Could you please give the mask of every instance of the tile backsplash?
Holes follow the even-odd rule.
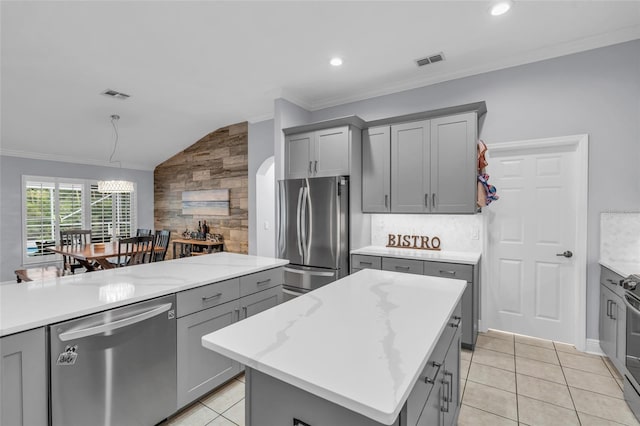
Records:
[[[601,215],[600,238],[600,259],[606,261],[624,263],[640,263],[640,212],[603,212]]]
[[[386,246],[389,234],[425,235],[431,237],[438,236],[441,241],[440,249],[450,251],[481,252],[483,248],[482,243],[484,231],[484,219],[481,214],[471,215],[425,215],[385,214],[371,214],[371,244],[377,246]]]

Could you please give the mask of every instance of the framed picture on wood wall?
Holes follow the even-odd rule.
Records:
[[[215,190],[208,190],[186,191],[182,191],[182,214],[186,215],[201,216],[229,216],[229,189],[217,189]]]

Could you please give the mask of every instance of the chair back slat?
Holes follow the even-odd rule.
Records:
[[[138,228],[136,234],[136,236],[152,236],[152,230],[150,229]]]
[[[160,261],[164,261],[169,244],[171,232],[167,230],[160,230],[156,231],[155,238],[154,247],[161,247],[164,249],[161,251],[155,251],[153,255],[154,262]]]
[[[91,230],[72,229],[70,230],[64,230],[60,231],[60,245],[63,247],[68,247],[77,248],[91,243]],[[79,268],[83,267],[77,260],[71,257],[63,255],[63,269],[73,273]]]
[[[154,236],[137,236],[135,237],[126,238],[118,240],[118,253],[116,265],[119,267],[139,264],[148,263],[152,260]]]

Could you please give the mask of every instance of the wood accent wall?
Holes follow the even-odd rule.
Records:
[[[154,225],[156,230],[167,229],[172,232],[171,239],[180,238],[185,229],[197,230],[199,220],[205,220],[213,232],[224,235],[225,251],[248,254],[248,124],[244,122],[222,128],[210,133],[186,149],[157,166],[154,171]],[[230,203],[229,216],[219,216],[197,217],[182,214],[182,191],[216,189],[229,189]],[[172,246],[170,242],[167,259],[173,258]]]

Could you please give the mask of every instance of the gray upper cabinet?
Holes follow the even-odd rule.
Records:
[[[48,425],[48,412],[47,357],[45,333],[44,327],[0,338],[0,425],[25,426]]]
[[[391,126],[391,186],[392,190],[391,205],[391,211],[407,213],[429,212],[429,200],[430,176],[429,172],[430,152],[430,124],[428,120],[411,123],[407,123]]]
[[[436,213],[472,213],[476,212],[477,190],[477,150],[476,146],[477,136],[477,120],[476,113],[467,113],[454,116],[431,119],[431,189],[431,206],[430,211]]]
[[[312,132],[295,135],[291,135],[286,138],[286,166],[287,178],[304,178],[310,176],[312,172],[312,166],[313,164],[311,159],[314,141],[314,133]]]
[[[382,126],[375,128],[369,128],[363,132],[362,163],[362,210],[365,212],[389,212],[391,207],[391,185],[390,162],[391,145],[390,144],[390,126]]]
[[[366,213],[473,213],[477,212],[477,158],[478,112],[466,112],[459,114],[437,117],[431,119],[368,128],[363,132],[362,169],[362,211]]]
[[[320,177],[344,175],[350,175],[350,143],[349,126],[341,126],[339,127],[297,134],[288,135],[285,139],[286,173],[286,179],[313,177]]]

